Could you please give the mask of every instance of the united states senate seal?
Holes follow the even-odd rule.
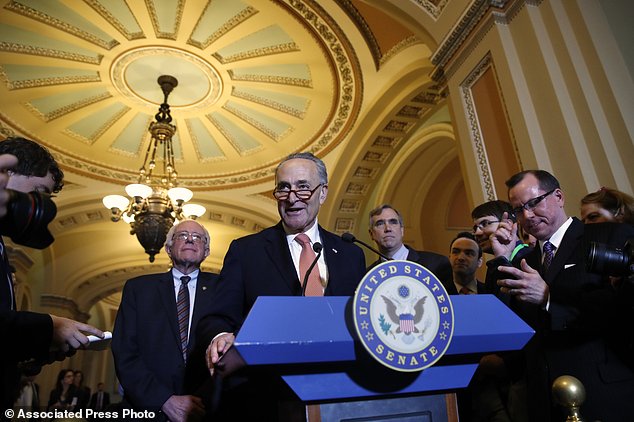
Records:
[[[409,372],[422,370],[436,363],[443,355],[451,342],[454,326],[454,315],[452,305],[445,288],[435,275],[423,266],[409,261],[392,260],[379,264],[367,273],[357,288],[353,301],[354,324],[359,338],[367,351],[377,360],[384,365],[395,370]]]

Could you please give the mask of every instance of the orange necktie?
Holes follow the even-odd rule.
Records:
[[[460,289],[459,293],[463,295],[467,295],[474,294],[471,290],[464,286]]]
[[[294,238],[302,247],[299,264],[300,270],[300,283],[303,283],[308,269],[317,256],[311,246],[310,239],[306,234],[300,233]],[[305,290],[307,296],[323,296],[323,289],[321,283],[318,265],[315,265],[311,271],[307,283],[308,283]]]

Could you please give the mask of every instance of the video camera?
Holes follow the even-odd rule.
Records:
[[[49,194],[38,192],[25,193],[8,189],[9,199],[7,205],[7,213],[4,217],[0,219],[0,234],[8,236],[16,243],[32,248],[43,249],[49,246],[54,240],[47,227],[50,222],[56,216],[57,208]]]
[[[629,238],[622,248],[613,248],[597,242],[591,242],[588,250],[587,261],[587,267],[588,271],[598,274],[617,276],[623,276],[628,277],[634,275],[634,238]]]

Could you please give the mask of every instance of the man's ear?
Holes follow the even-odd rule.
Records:
[[[324,203],[327,196],[328,189],[328,185],[323,185],[321,188],[320,196],[319,201],[320,199],[320,204],[322,204]]]
[[[561,189],[557,188],[553,194],[557,199],[560,203],[560,207],[561,205],[562,209],[565,203],[565,197],[563,192]]]

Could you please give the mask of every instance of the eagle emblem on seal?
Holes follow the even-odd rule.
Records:
[[[409,336],[412,332],[419,333],[419,329],[415,326],[422,320],[424,313],[424,303],[428,297],[410,297],[410,290],[407,286],[403,285],[398,287],[398,298],[394,297],[381,296],[385,303],[388,316],[392,322],[398,326],[396,333],[403,333]]]

